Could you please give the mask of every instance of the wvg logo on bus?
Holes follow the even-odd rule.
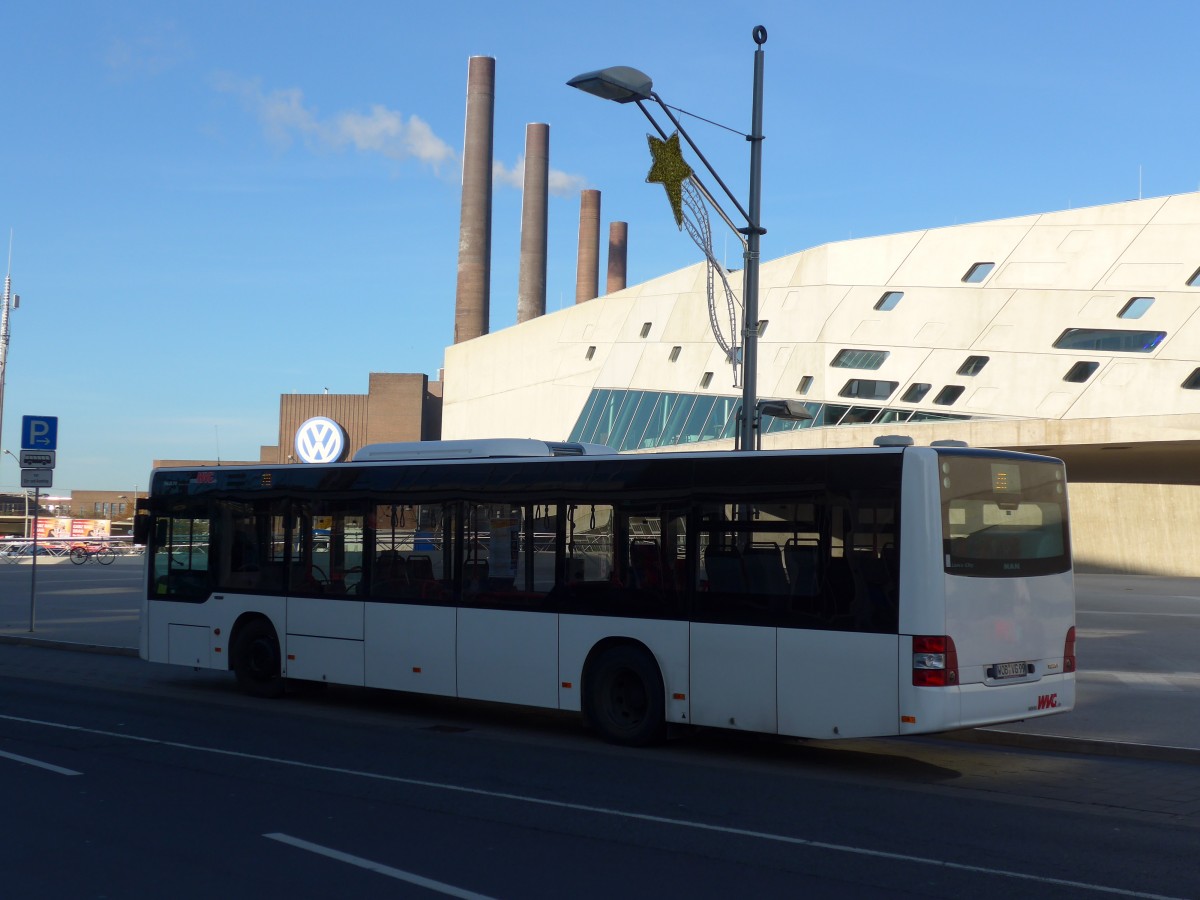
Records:
[[[314,417],[305,421],[298,429],[295,436],[295,450],[297,458],[306,463],[328,463],[340,461],[344,453],[347,445],[345,432],[339,424],[327,417]]]

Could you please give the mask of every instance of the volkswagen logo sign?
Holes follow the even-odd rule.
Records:
[[[295,436],[295,449],[297,457],[305,463],[325,463],[336,462],[342,458],[347,444],[345,432],[339,424],[327,417],[314,417],[305,421],[298,429]]]

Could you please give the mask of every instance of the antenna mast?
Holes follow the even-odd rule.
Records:
[[[2,307],[0,311],[0,436],[2,433],[4,394],[6,375],[7,355],[10,337],[11,281],[11,265],[13,234],[10,227],[10,238],[8,256],[8,262],[4,284]]]

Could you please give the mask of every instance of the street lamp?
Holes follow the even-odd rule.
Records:
[[[755,52],[751,133],[745,136],[751,145],[749,199],[748,210],[742,206],[707,160],[671,110],[654,91],[651,78],[639,70],[624,66],[612,67],[582,74],[568,81],[568,85],[602,98],[620,103],[635,103],[665,142],[669,137],[644,104],[650,99],[659,106],[746,222],[745,228],[736,226],[710,193],[680,159],[680,166],[688,172],[678,180],[689,177],[725,222],[738,236],[744,247],[743,314],[743,392],[738,434],[740,447],[749,451],[756,448],[755,434],[758,424],[756,405],[757,344],[759,333],[758,312],[760,237],[767,232],[761,226],[761,165],[764,44],[767,38],[766,29],[760,25],[753,29],[752,36],[758,48]],[[672,187],[665,182],[679,224],[678,194],[672,195]],[[661,160],[655,153],[656,169]]]
[[[755,431],[758,439],[758,443],[755,449],[761,449],[762,427],[762,418],[766,417],[797,421],[812,420],[813,416],[805,404],[801,401],[789,399],[781,400],[762,400],[758,401],[755,412]]]

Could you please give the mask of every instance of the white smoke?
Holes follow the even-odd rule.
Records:
[[[548,173],[548,192],[555,196],[572,196],[589,185],[585,177],[551,169]],[[505,166],[503,162],[496,160],[493,164],[493,183],[511,187],[521,190],[523,186],[525,158],[523,154],[511,168]]]
[[[429,124],[414,114],[405,120],[403,114],[378,104],[371,106],[369,112],[347,111],[322,119],[313,108],[305,104],[302,91],[297,88],[264,91],[258,82],[222,75],[213,81],[219,91],[237,94],[258,117],[269,139],[282,146],[287,146],[297,138],[313,145],[339,149],[350,147],[358,151],[378,153],[395,160],[415,159],[437,171],[441,165],[455,161],[458,157],[453,148],[435,134]]]

